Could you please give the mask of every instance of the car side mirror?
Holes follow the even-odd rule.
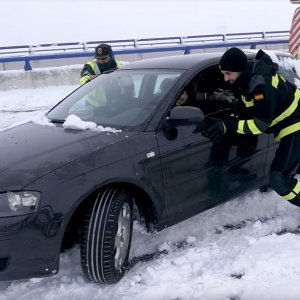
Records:
[[[168,118],[167,116],[167,121],[174,126],[177,125],[185,126],[194,125],[198,125],[199,123],[204,121],[204,116],[202,112],[199,108],[188,106],[177,106],[173,108],[172,108],[170,112],[170,116]]]

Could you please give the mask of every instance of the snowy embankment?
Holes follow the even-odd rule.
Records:
[[[81,269],[78,247],[62,254],[59,274],[52,277],[5,282],[0,282],[0,300],[52,300],[56,299],[73,300],[109,299],[128,300],[134,299],[145,300],[225,300],[265,300],[293,300],[300,299],[300,237],[299,233],[300,209],[284,201],[272,191],[265,193],[253,191],[155,234],[146,233],[143,227],[135,222],[134,227],[133,240],[130,255],[131,267],[120,282],[112,286],[94,284],[86,282]],[[77,83],[72,85],[26,89],[13,89],[6,91],[0,91],[0,129],[26,118],[30,118],[47,110],[79,85]]]
[[[45,87],[49,86],[74,85],[79,85],[79,75],[83,65],[71,65],[69,66],[58,67],[44,68],[37,68],[30,71],[19,70],[3,71],[0,72],[0,91],[10,90],[15,89],[28,89]]]

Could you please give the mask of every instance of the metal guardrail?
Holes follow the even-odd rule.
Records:
[[[34,45],[27,45],[0,47],[0,63],[19,62],[24,62],[24,71],[32,70],[30,63],[31,61],[44,60],[74,58],[91,57],[94,53],[94,48],[101,43],[107,43],[111,45],[116,55],[135,54],[155,52],[181,51],[185,54],[190,54],[191,50],[198,49],[221,48],[234,46],[239,47],[246,46],[253,50],[260,45],[284,44],[288,44],[289,35],[289,31],[270,31],[266,32],[260,32],[238,33],[223,34],[203,35],[180,37],[153,38],[141,39],[114,40],[64,43],[54,43]]]

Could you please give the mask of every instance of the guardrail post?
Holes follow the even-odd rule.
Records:
[[[185,48],[184,54],[187,55],[185,54],[190,54],[190,49],[189,48]]]
[[[24,68],[25,71],[31,71],[32,69],[31,64],[30,66],[30,61],[27,59],[25,59],[25,63]]]

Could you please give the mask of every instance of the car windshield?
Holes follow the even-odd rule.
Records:
[[[142,124],[148,120],[155,109],[164,97],[174,85],[182,74],[182,71],[164,70],[118,70],[108,74],[102,74],[95,79],[81,87],[66,98],[48,112],[47,117],[53,122],[64,122],[69,115],[75,115],[84,121],[94,122],[99,125],[125,129],[134,127]]]

